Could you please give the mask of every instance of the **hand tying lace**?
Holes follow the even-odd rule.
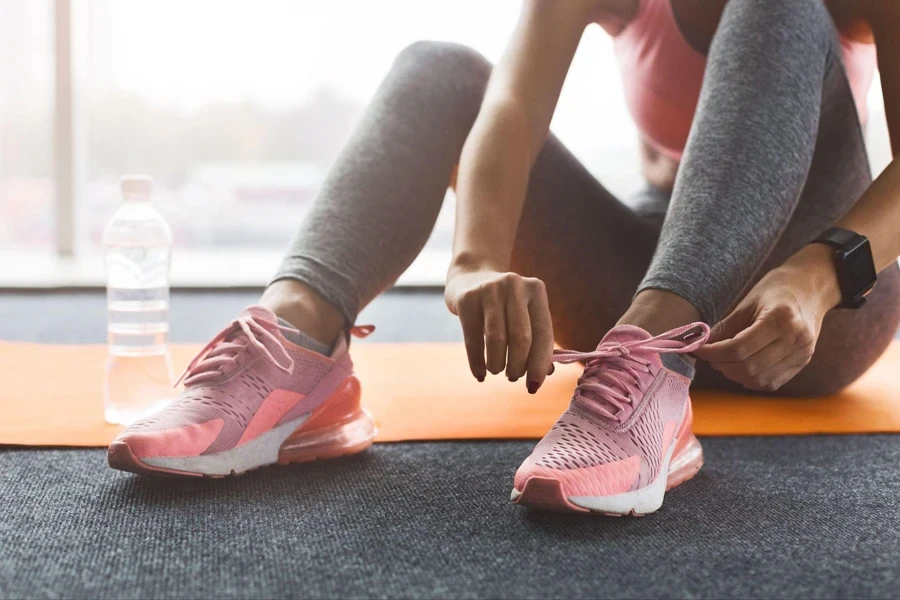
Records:
[[[288,373],[292,372],[294,363],[281,342],[274,332],[280,329],[291,330],[272,322],[249,315],[242,315],[234,320],[211,340],[190,363],[175,385],[177,386],[182,380],[187,384],[194,383],[216,377],[224,372],[224,368],[237,364],[236,356],[250,344],[257,348],[279,369]],[[269,350],[270,346],[276,350],[277,357]]]
[[[651,338],[620,343],[612,342],[601,343],[595,351],[581,352],[566,350],[554,350],[554,362],[564,363],[585,362],[585,368],[576,388],[574,398],[576,403],[600,417],[617,422],[624,421],[631,412],[635,392],[645,393],[640,373],[650,373],[651,355],[658,353],[686,353],[694,351],[704,344],[711,330],[705,323],[692,323]]]

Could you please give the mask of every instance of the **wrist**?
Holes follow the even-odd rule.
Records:
[[[792,256],[785,262],[784,267],[789,270],[791,277],[806,283],[819,300],[823,311],[827,311],[841,304],[843,297],[834,263],[833,255],[834,251],[827,245],[819,243],[810,243]]]
[[[448,271],[448,279],[455,275],[483,271],[490,271],[503,272],[509,269],[508,267],[501,265],[499,261],[491,257],[467,251],[453,254]]]

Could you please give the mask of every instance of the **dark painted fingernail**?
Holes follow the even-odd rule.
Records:
[[[508,379],[511,382],[516,382],[518,379],[518,377],[515,377],[509,376]]]
[[[541,385],[541,383],[536,381],[528,381],[527,384],[527,389],[530,394],[534,394],[537,392]]]
[[[480,382],[484,382],[485,378],[484,376],[480,376],[482,377],[477,377],[477,380]]]

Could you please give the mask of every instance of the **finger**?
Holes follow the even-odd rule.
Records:
[[[798,349],[787,340],[783,338],[779,338],[741,363],[747,372],[752,377],[763,378],[767,376],[773,368],[784,360],[794,357]]]
[[[797,353],[793,353],[788,356],[774,365],[771,369],[746,386],[750,389],[757,391],[770,392],[774,392],[789,381],[801,370],[808,364],[810,357],[805,354],[797,355]]]
[[[506,371],[507,376],[510,381],[515,381],[525,374],[526,364],[532,344],[532,326],[527,306],[528,300],[523,289],[520,289],[510,295],[507,301],[506,310],[507,339],[508,349]]]
[[[730,338],[706,345],[694,352],[698,357],[709,362],[741,362],[752,356],[779,338],[779,331],[773,320],[766,318],[759,318]]]
[[[745,360],[738,362],[710,362],[711,365],[729,378],[740,383],[746,387],[757,389],[766,381],[772,368],[783,360],[792,356],[797,349],[783,339],[778,339]]]
[[[480,301],[473,295],[471,300],[460,301],[457,306],[458,314],[462,327],[465,346],[471,373],[480,381],[484,381],[486,374],[485,358],[484,317]]]
[[[811,356],[807,356],[802,358],[792,357],[783,361],[773,368],[773,377],[770,392],[779,389],[790,381],[810,363]]]
[[[486,349],[486,365],[489,372],[496,374],[502,372],[506,364],[507,348],[507,332],[505,303],[500,300],[499,293],[492,291],[483,297],[484,329]]]
[[[713,326],[707,341],[707,345],[731,338],[742,330],[747,328],[753,322],[753,315],[751,310],[746,306],[739,306],[718,323]]]
[[[531,348],[527,363],[527,388],[530,393],[535,393],[543,383],[547,375],[552,374],[554,369],[552,364],[553,346],[553,327],[546,294],[541,284],[540,291],[536,293],[529,304],[529,311],[532,327],[532,339]]]

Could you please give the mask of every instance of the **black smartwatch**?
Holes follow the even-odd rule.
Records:
[[[857,309],[864,305],[868,293],[874,288],[877,278],[870,243],[866,237],[849,230],[838,228],[831,228],[812,242],[825,244],[833,248],[833,260],[842,296],[842,301],[837,308],[846,308]]]

